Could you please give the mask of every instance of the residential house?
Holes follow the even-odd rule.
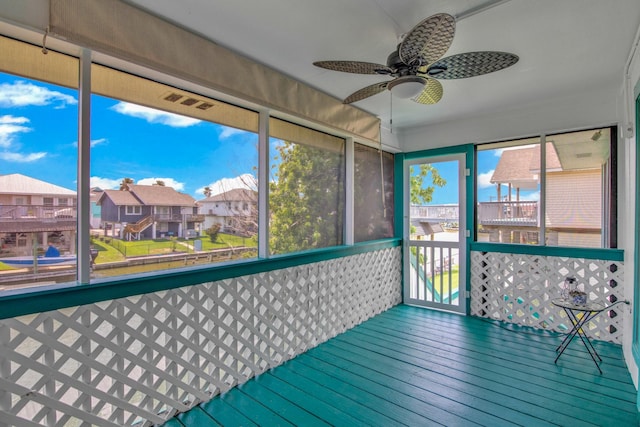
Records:
[[[101,220],[106,233],[123,239],[134,240],[176,237],[192,237],[196,235],[204,218],[199,214],[195,199],[187,194],[181,193],[170,187],[158,185],[131,185],[125,190],[105,190],[97,203],[101,208]]]
[[[602,247],[603,197],[603,169],[609,160],[608,135],[603,138],[601,130],[558,135],[547,138],[554,140],[545,144],[545,212],[544,224],[545,244],[553,246]],[[540,145],[508,149],[501,152],[499,161],[489,181],[496,185],[496,201],[478,203],[478,223],[481,227],[479,240],[508,243],[539,243],[541,222],[539,206],[540,188],[542,179]],[[534,198],[522,198],[522,192],[529,192]]]
[[[255,234],[257,230],[257,192],[253,190],[237,188],[197,201],[200,208],[200,213],[204,215],[204,223],[203,228],[206,229],[216,224],[220,226],[220,231],[246,236]]]
[[[43,253],[50,244],[56,246],[61,253],[75,253],[77,202],[76,192],[72,190],[27,176],[19,174],[0,175],[0,228],[1,254],[8,256],[19,256],[32,255],[34,250],[41,250]]]
[[[101,208],[98,204],[98,200],[100,199],[102,195],[104,190],[98,187],[93,187],[90,191],[90,204],[91,208],[90,223],[92,228],[97,229],[102,229],[101,216]]]

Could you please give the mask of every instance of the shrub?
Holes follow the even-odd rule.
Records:
[[[215,243],[218,237],[218,235],[220,230],[220,226],[219,224],[215,224],[203,231],[209,236],[211,242]]]

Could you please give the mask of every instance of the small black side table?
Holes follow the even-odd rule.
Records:
[[[580,338],[599,371],[601,375],[603,373],[598,363],[603,361],[596,351],[593,345],[583,329],[586,324],[601,312],[607,309],[605,305],[599,302],[588,302],[582,305],[575,304],[570,300],[563,298],[557,298],[550,301],[554,305],[563,308],[572,324],[572,329],[556,350],[558,354],[554,362],[555,364],[577,334]]]

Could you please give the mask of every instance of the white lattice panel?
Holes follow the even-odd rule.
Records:
[[[148,294],[0,321],[0,426],[148,425],[165,421],[178,411],[184,411],[279,364],[401,302],[401,273],[400,248],[392,248],[328,261]]]
[[[570,276],[576,277],[578,284],[588,293],[590,301],[598,301],[609,304],[616,301],[624,300],[624,266],[622,262],[590,259],[482,252],[472,251],[471,256],[471,314],[518,324],[564,332],[570,324],[563,310],[551,304],[551,299],[560,297],[565,277]],[[599,315],[589,323],[589,335],[601,340],[621,343],[624,311],[625,305],[617,305],[610,310]]]

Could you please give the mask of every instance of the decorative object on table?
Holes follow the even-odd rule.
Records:
[[[564,282],[561,293],[561,297],[567,300],[569,300],[571,297],[570,293],[575,290],[577,289],[577,282],[576,278],[571,276],[567,276],[564,281]]]
[[[569,292],[570,300],[573,304],[578,305],[585,305],[587,301],[587,294],[577,289],[574,290]]]

